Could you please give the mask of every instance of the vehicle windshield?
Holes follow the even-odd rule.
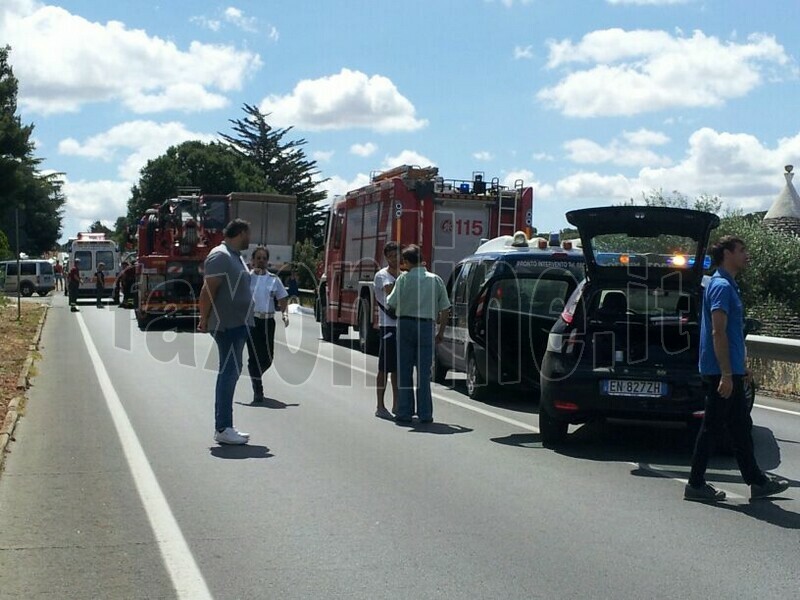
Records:
[[[693,265],[697,253],[698,243],[693,238],[677,235],[660,235],[649,237],[619,233],[597,235],[591,239],[591,245],[597,264],[606,267],[625,267],[642,266],[665,267],[689,267]]]

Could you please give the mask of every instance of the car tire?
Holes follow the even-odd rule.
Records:
[[[29,282],[23,281],[20,285],[20,292],[21,296],[27,297],[31,297],[35,291],[33,285]]]
[[[552,448],[564,443],[567,439],[569,423],[565,421],[561,421],[554,418],[544,408],[540,407],[539,414],[539,422],[540,438],[544,447]]]
[[[362,353],[373,355],[377,355],[379,342],[379,332],[372,325],[369,312],[367,299],[363,299],[359,304],[359,345]]]
[[[489,398],[495,387],[485,381],[485,379],[481,374],[477,364],[474,351],[470,350],[467,358],[466,381],[468,396],[472,399],[482,401]]]
[[[431,375],[431,380],[436,383],[444,385],[446,384],[446,376],[449,370],[438,358],[435,354],[434,358]]]

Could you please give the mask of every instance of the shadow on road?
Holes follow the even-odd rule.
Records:
[[[264,446],[252,445],[227,445],[210,447],[209,450],[211,455],[217,458],[238,460],[256,458],[254,459],[272,458],[274,455],[270,453],[268,448]]]
[[[498,444],[523,448],[535,448],[542,449],[541,442],[541,437],[539,434],[529,433],[521,434],[513,434],[503,437],[495,438],[491,438],[491,441]]]
[[[236,404],[243,406],[256,408],[279,409],[284,409],[290,407],[296,407],[301,405],[297,403],[288,404],[273,398],[265,398],[264,402],[257,403],[253,402],[247,403],[237,401]]]
[[[720,509],[742,514],[767,523],[783,528],[796,530],[800,529],[800,514],[786,510],[778,504],[783,500],[787,500],[776,497],[771,499],[763,499],[751,501],[747,504],[739,505],[735,505],[723,503],[707,504],[708,508]],[[798,482],[793,482],[793,486],[798,487]]]
[[[172,330],[181,333],[195,333],[197,321],[194,317],[169,317],[165,316],[156,318],[147,324],[146,331],[161,332]],[[127,309],[117,309],[120,310],[129,310]]]
[[[468,433],[473,431],[473,429],[461,426],[435,422],[431,423],[421,423],[416,421],[410,424],[407,424],[410,433],[424,433],[440,435],[448,435],[453,434]]]

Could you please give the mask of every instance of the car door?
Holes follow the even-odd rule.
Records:
[[[465,262],[456,266],[448,282],[448,295],[451,305],[449,321],[445,327],[444,338],[441,344],[442,362],[449,368],[458,369],[455,358],[458,354],[458,347],[462,344],[467,331],[463,331],[464,325],[460,323],[460,314],[465,311],[467,279],[472,268],[472,262]]]
[[[17,267],[17,263],[12,261],[7,263],[5,269],[5,292],[11,294],[17,292],[18,284]]]

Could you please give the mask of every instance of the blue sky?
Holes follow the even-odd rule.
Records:
[[[295,126],[296,137],[307,138],[306,152],[317,159],[328,190],[338,194],[368,181],[369,172],[401,163],[435,164],[445,178],[469,178],[474,170],[509,181],[519,178],[536,187],[534,223],[543,231],[564,226],[564,211],[578,207],[617,203],[654,188],[721,195],[727,209],[765,210],[783,185],[783,164],[800,164],[800,89],[798,77],[800,2],[725,0],[372,0],[299,0],[162,2],[66,0],[50,4],[33,0],[4,0],[0,6],[0,39],[12,46],[11,62],[20,81],[20,112],[24,122],[34,122],[37,154],[45,158],[44,168],[66,173],[65,238],[97,219],[110,223],[121,214],[141,166],[173,145],[189,139],[212,140],[241,114],[242,103],[258,104],[276,126]]]

